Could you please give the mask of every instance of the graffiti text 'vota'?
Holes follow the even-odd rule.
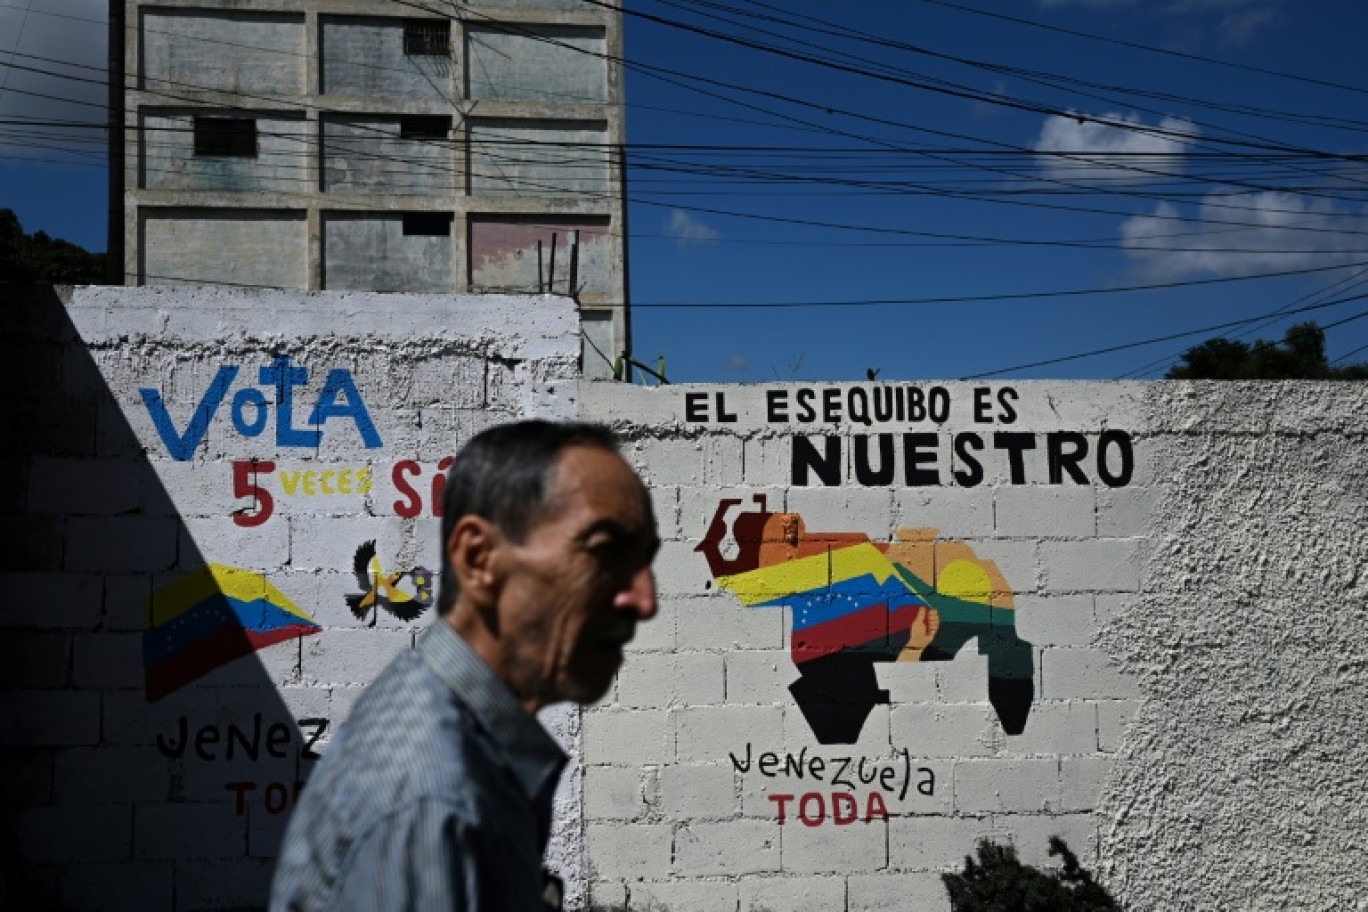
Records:
[[[320,445],[327,420],[345,418],[353,420],[366,448],[379,448],[384,446],[349,370],[337,367],[329,371],[303,427],[296,427],[294,418],[295,388],[309,383],[309,368],[293,365],[288,356],[276,356],[269,366],[259,367],[256,386],[242,386],[231,398],[229,413],[234,429],[244,437],[256,437],[265,432],[274,408],[275,444],[279,447],[315,448]],[[242,369],[237,365],[221,365],[183,430],[176,429],[159,390],[141,387],[139,392],[156,430],[171,456],[178,461],[188,461],[201,442]]]

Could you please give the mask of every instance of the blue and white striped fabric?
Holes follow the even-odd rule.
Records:
[[[553,792],[567,758],[545,730],[444,619],[438,618],[421,637],[416,649],[396,658],[359,700],[310,779],[289,823],[274,879],[270,907],[273,912],[441,910],[544,910],[541,858],[549,835]]]

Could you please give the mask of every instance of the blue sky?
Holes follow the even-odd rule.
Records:
[[[1368,67],[1368,6],[1360,0],[945,0],[869,0],[848,4],[738,0],[633,0],[626,23],[631,275],[635,356],[652,365],[662,355],[672,381],[737,381],[887,379],[1155,377],[1185,348],[1211,335],[1280,338],[1287,325],[1308,318],[1325,325],[1332,360],[1368,345],[1368,297],[1318,306],[1368,293]],[[25,225],[101,250],[105,241],[105,176],[97,142],[73,156],[70,131],[0,126],[0,205],[16,209]],[[104,0],[0,1],[0,51],[0,60],[99,79],[102,74],[35,60],[44,57],[99,66],[104,54]],[[8,68],[1,74],[0,117],[99,118],[101,86]],[[1103,355],[1014,370],[1010,368],[1281,312],[1281,317]],[[18,92],[75,97],[89,107]]]

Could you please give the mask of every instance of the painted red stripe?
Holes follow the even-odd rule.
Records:
[[[835,619],[794,631],[791,649],[791,654],[796,663],[801,663],[880,640],[907,630],[917,621],[926,606],[914,603],[903,605],[890,613],[886,603],[879,603]]]
[[[302,623],[267,631],[252,631],[233,625],[226,625],[171,656],[162,662],[145,670],[145,683],[148,702],[154,702],[183,687],[221,666],[251,654],[260,648],[291,639],[320,632],[320,628]]]

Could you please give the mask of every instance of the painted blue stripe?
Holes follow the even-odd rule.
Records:
[[[317,626],[304,618],[284,610],[262,598],[246,602],[232,598],[216,592],[177,617],[155,628],[145,631],[143,641],[144,666],[156,665],[204,637],[226,627],[264,632],[301,624]]]
[[[887,603],[891,611],[903,606],[925,604],[895,576],[891,576],[881,585],[871,573],[830,586],[784,596],[756,604],[752,607],[780,606],[787,605],[793,610],[793,630],[800,630],[810,626],[835,620],[875,604]]]

